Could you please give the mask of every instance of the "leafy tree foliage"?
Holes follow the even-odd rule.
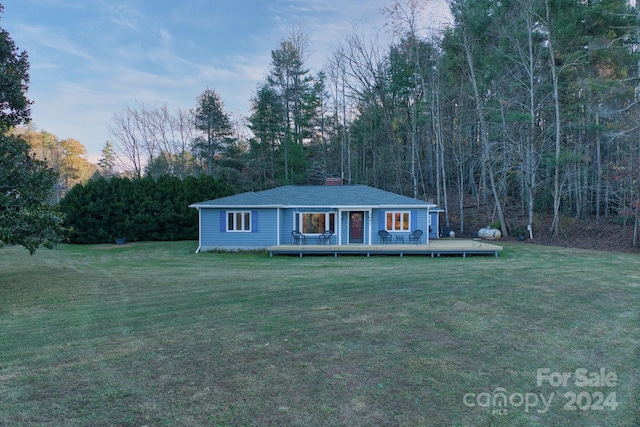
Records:
[[[9,134],[10,128],[28,122],[30,117],[30,102],[26,96],[29,79],[29,66],[27,52],[19,52],[7,31],[0,27],[0,246],[7,244],[16,244],[24,246],[32,255],[39,246],[52,247],[62,237],[61,216],[47,201],[57,180],[57,174],[44,163],[31,156],[29,144],[18,136]],[[4,9],[0,4],[0,15]]]
[[[131,241],[166,240],[186,240],[198,238],[198,222],[197,211],[188,207],[192,203],[221,197],[233,194],[229,186],[206,174],[196,177],[189,176],[182,180],[176,177],[165,175],[155,179],[149,176],[137,179],[115,177],[108,180],[102,178],[75,186],[60,202],[60,210],[66,215],[65,226],[69,228],[69,240],[73,243],[100,243],[113,242],[115,238],[125,238]]]
[[[34,158],[42,161],[57,173],[59,178],[54,185],[54,193],[51,201],[56,204],[68,190],[76,184],[90,179],[97,172],[97,167],[86,159],[86,148],[78,141],[71,138],[60,140],[54,135],[46,131],[35,132],[31,127],[15,127],[11,133],[24,139],[29,143]]]
[[[28,56],[26,51],[19,52],[18,48],[8,32],[4,28],[0,28],[0,127],[5,131],[10,128],[29,121],[30,119],[30,109],[31,101],[27,100],[26,93],[28,89],[29,77],[28,71],[29,67]],[[0,17],[4,10],[4,6],[0,5]]]
[[[32,255],[40,245],[51,248],[62,238],[62,215],[54,208],[46,202],[57,179],[57,174],[43,162],[35,159],[29,154],[30,148],[28,143],[18,137],[7,134],[0,136],[0,245],[9,244],[16,244],[24,246]]]

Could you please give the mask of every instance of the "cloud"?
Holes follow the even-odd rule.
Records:
[[[36,52],[41,55],[51,56],[51,54],[57,55],[61,54],[76,57],[87,60],[93,60],[92,55],[77,42],[71,39],[63,33],[56,31],[49,27],[35,25],[19,24],[16,27],[17,31],[13,39],[19,38],[21,42],[29,46],[29,53],[31,57]]]
[[[171,45],[174,39],[171,33],[167,30],[163,28],[158,29],[158,31],[162,44],[167,45]]]
[[[109,18],[112,23],[118,27],[136,32],[140,32],[146,27],[144,15],[136,9],[129,5],[120,3],[121,4],[115,3],[108,8]]]

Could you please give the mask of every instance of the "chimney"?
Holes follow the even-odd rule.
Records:
[[[327,177],[326,180],[325,185],[328,186],[338,186],[342,185],[342,179],[340,178],[335,178]]]

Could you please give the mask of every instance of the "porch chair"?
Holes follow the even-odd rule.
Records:
[[[294,230],[291,232],[293,239],[293,243],[298,245],[305,244],[306,244],[306,238],[303,234],[296,230]]]
[[[391,244],[392,238],[391,234],[385,230],[379,230],[378,234],[379,234],[381,244],[385,244],[385,242]]]
[[[331,230],[325,230],[319,237],[319,243],[322,244],[330,244],[333,233]]]
[[[414,230],[409,236],[409,243],[413,243],[418,244],[420,243],[423,232],[422,230]]]

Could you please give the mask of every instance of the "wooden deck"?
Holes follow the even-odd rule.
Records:
[[[368,245],[361,244],[339,245],[284,245],[272,246],[267,248],[271,255],[297,255],[301,257],[305,255],[332,255],[336,257],[340,255],[364,255],[368,257],[372,255],[397,255],[401,256],[408,255],[424,255],[434,257],[439,257],[443,255],[453,255],[465,257],[469,255],[492,255],[497,257],[499,252],[504,248],[495,244],[480,240],[447,238],[443,239],[431,239],[428,244],[388,244],[382,245],[378,244]]]

